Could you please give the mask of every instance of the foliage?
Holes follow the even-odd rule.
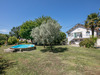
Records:
[[[60,32],[60,38],[63,42],[64,39],[66,39],[66,34],[64,32]]]
[[[17,42],[19,42],[19,39],[17,39]]]
[[[8,34],[5,34],[6,38],[6,40],[5,44],[7,45],[8,44],[8,40],[9,36]]]
[[[97,37],[92,38],[84,39],[85,40],[81,41],[79,45],[81,46],[79,47],[84,46],[87,48],[93,47],[91,48],[93,48],[95,43],[97,39]]]
[[[35,21],[29,20],[31,21],[27,21],[23,23],[20,27],[22,27],[20,29],[20,33],[19,33],[22,38],[28,39],[32,38],[30,37],[30,33],[33,27],[34,29],[36,26],[34,22]]]
[[[13,27],[9,33],[10,36],[14,36],[18,38],[20,37],[19,32],[20,31],[20,27]]]
[[[6,44],[5,43],[6,40],[0,40],[0,45]]]
[[[0,40],[6,40],[6,38],[5,34],[0,34]]]
[[[91,40],[92,38],[95,44],[97,40],[97,37],[90,37]]]
[[[8,67],[8,60],[3,59],[5,58],[0,57],[0,74],[4,74],[4,70]]]
[[[8,42],[8,44],[13,44],[17,43],[17,39],[14,35],[13,37],[9,37]]]
[[[32,29],[31,35],[34,39],[35,42],[44,44],[48,43],[51,47],[52,50],[52,45],[55,39],[56,40],[59,36],[61,26],[54,20],[48,20],[47,22],[43,22],[40,27],[35,27],[37,28]]]
[[[40,17],[34,20],[35,21],[30,20],[23,23],[20,27],[21,27],[20,30],[20,36],[23,38],[28,39],[32,39],[32,37],[30,36],[32,29],[37,27],[41,25],[43,21],[48,21],[46,20],[51,19],[53,18],[47,16],[44,16]]]
[[[66,34],[64,32],[60,32],[59,35],[59,37],[55,40],[54,41],[55,46],[56,44],[60,44],[64,41],[66,41]]]
[[[4,34],[0,34],[0,45],[3,45],[5,43],[6,39],[6,35]]]
[[[69,45],[71,45],[71,41],[70,40]]]
[[[89,15],[88,16],[85,22],[85,26],[88,30],[90,28],[92,31],[92,35],[94,38],[94,29],[100,25],[98,25],[99,23],[98,24],[99,18],[99,14],[95,13],[93,13]]]

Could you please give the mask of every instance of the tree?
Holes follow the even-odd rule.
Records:
[[[33,27],[34,29],[36,27],[34,22],[31,20],[29,21],[27,21],[23,23],[20,27],[21,27],[20,30],[20,32],[19,33],[21,37],[27,39],[31,39],[30,34],[30,33]]]
[[[60,39],[59,37],[60,42],[64,41],[66,38],[66,34],[64,32],[60,32]]]
[[[19,33],[20,27],[13,27],[9,33],[10,36],[14,36],[18,38],[20,37]]]
[[[54,20],[47,20],[47,22],[43,22],[40,27],[39,27],[32,29],[31,35],[34,39],[34,41],[40,43],[40,41],[43,45],[44,44],[48,43],[50,46],[50,47],[52,51],[52,47],[54,40],[56,40],[59,36],[61,26]]]
[[[94,37],[94,31],[97,26],[98,26],[97,23],[99,18],[99,14],[95,13],[93,13],[89,15],[88,16],[85,22],[85,26],[86,28],[90,28],[92,31],[92,37]]]
[[[17,43],[17,38],[14,36],[10,37],[9,36],[8,43],[11,45]]]
[[[5,34],[6,38],[6,46],[8,43],[9,35],[7,34]]]
[[[6,38],[5,34],[1,34],[0,32],[0,40],[6,40]]]
[[[6,38],[5,34],[0,34],[0,45],[3,45],[5,43],[6,39]]]
[[[54,44],[56,45],[61,44],[64,40],[65,42],[66,36],[67,35],[63,32],[61,32],[60,31],[59,36],[55,41],[54,39]]]
[[[43,21],[48,21],[46,20],[51,19],[53,18],[47,16],[44,16],[40,17],[34,20],[35,21],[30,20],[23,23],[20,27],[21,27],[20,30],[20,36],[23,38],[28,39],[32,39],[32,37],[30,36],[32,29],[37,27],[41,25]]]
[[[60,32],[60,38],[62,42],[64,39],[66,39],[66,34],[64,32]]]

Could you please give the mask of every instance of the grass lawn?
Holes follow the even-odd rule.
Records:
[[[100,49],[92,49],[94,48],[87,49],[89,48],[73,47],[69,46],[65,45],[67,46],[55,46],[54,51],[50,51],[49,48],[45,49],[41,46],[37,46],[37,49],[32,51],[25,52],[9,53],[5,53],[4,54],[3,49],[11,47],[11,46],[4,47],[6,46],[4,46],[0,47],[0,55],[4,57],[5,59],[9,60],[9,62],[10,66],[6,69],[4,69],[5,73],[5,75],[100,75]]]

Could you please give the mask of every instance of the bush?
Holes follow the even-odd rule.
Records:
[[[6,38],[5,34],[0,34],[0,45],[3,45],[5,43],[6,39]]]
[[[3,58],[3,57],[0,56],[0,75],[5,75],[5,69],[7,69],[10,65],[9,61],[8,60]]]
[[[5,40],[0,40],[0,45],[3,45],[5,42]]]
[[[96,36],[95,38],[91,38],[85,39],[82,41],[81,41],[79,45],[81,46],[79,47],[85,46],[87,48],[93,48],[95,43],[97,39]]]
[[[17,39],[14,35],[12,38],[11,36],[8,40],[8,44],[12,45],[13,44],[17,43]]]

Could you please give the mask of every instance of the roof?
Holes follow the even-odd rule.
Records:
[[[80,26],[83,27],[85,26],[82,24],[76,24],[76,25],[66,32],[67,33],[71,32],[71,31]]]

